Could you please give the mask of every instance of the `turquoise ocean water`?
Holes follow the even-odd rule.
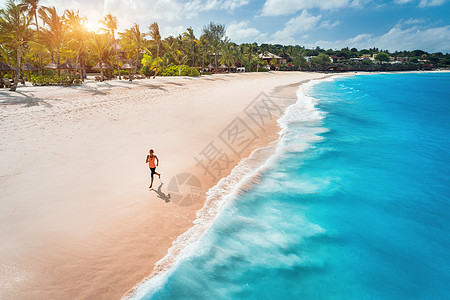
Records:
[[[147,299],[450,299],[450,73],[423,73],[417,74],[383,74],[342,77],[312,85],[304,94],[299,92],[299,102],[289,109],[282,121],[286,131],[280,142],[277,152],[270,160],[259,183],[251,190],[239,195],[228,204],[202,238],[196,243],[191,252],[166,274],[165,278],[149,288],[141,289],[138,298]]]

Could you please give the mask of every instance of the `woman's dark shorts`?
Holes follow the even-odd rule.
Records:
[[[156,168],[150,168],[151,172],[151,177],[153,177],[153,176],[156,172],[156,170],[155,172]]]

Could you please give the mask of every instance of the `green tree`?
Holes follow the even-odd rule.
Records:
[[[187,58],[187,54],[186,56],[181,50],[175,49],[171,54],[176,63],[178,64],[179,76],[181,76],[181,66]]]
[[[219,61],[222,65],[223,64],[227,65],[228,69],[229,72],[230,70],[230,65],[235,63],[235,50],[232,44],[230,43],[226,43],[222,48],[222,53],[221,57]]]
[[[136,67],[137,68],[138,66],[138,58],[141,51],[143,47],[144,39],[143,41],[144,36],[141,32],[138,24],[135,23],[131,28],[127,29],[123,33],[119,33],[122,39],[121,41],[125,48],[129,49],[131,57],[133,54],[131,53],[135,52],[135,59],[134,59]],[[135,68],[134,71],[135,72],[136,69]]]
[[[192,54],[192,61],[191,59],[192,65],[190,66],[194,67],[196,65],[195,62],[195,46],[197,43],[198,42],[194,34],[192,27],[188,27],[186,32],[183,33],[183,39],[186,41],[191,45],[192,49],[191,48]]]
[[[249,66],[248,72],[251,72],[252,61],[254,56],[256,55],[255,50],[256,47],[257,49],[256,43],[253,43],[249,44],[245,44],[243,48],[244,52],[243,54],[246,58],[248,62],[248,66]]]
[[[208,41],[208,42],[211,46],[214,54],[215,60],[215,64],[217,70],[218,64],[218,60],[217,56],[218,56],[222,42],[227,40],[225,28],[225,26],[220,24],[215,24],[214,22],[210,22],[210,24],[209,24],[203,28],[203,34],[207,37]]]
[[[256,72],[259,72],[260,66],[264,64],[265,63],[261,58],[260,60],[259,56],[254,56],[252,59],[252,61],[255,65],[256,63]]]
[[[316,56],[311,58],[311,63],[322,68],[323,68],[327,65],[331,64],[331,61],[329,56],[323,53],[320,53],[320,54]]]
[[[77,50],[76,60],[75,67],[75,74],[77,73],[79,65],[84,65],[80,61],[80,57],[86,47],[86,41],[88,37],[87,32],[84,26],[84,23],[87,19],[79,16],[79,11],[76,12],[72,10],[66,10],[65,15],[66,22],[69,28],[69,32],[68,35],[69,39],[69,43],[75,46]],[[81,80],[84,80],[83,71],[84,67],[80,67]]]
[[[53,44],[56,48],[57,60],[57,70],[59,76],[60,74],[60,52],[63,42],[66,37],[67,29],[64,16],[59,16],[55,7],[40,7],[39,10],[39,15],[43,21],[47,28],[44,28],[44,33],[52,40]]]
[[[20,6],[14,4],[11,0],[6,3],[6,9],[0,9],[0,36],[2,41],[3,41],[16,51],[16,63],[17,65],[14,83],[10,90],[15,91],[19,82],[21,67],[22,47],[32,39],[33,34],[30,28],[31,18]]]
[[[293,59],[293,63],[295,67],[299,70],[307,69],[308,67],[307,61],[306,60],[303,55],[299,54],[297,54],[297,56]]]
[[[40,32],[37,13],[39,8],[39,0],[22,0],[21,4],[20,4],[24,9],[28,11],[29,15],[34,17],[35,21],[36,31],[38,39],[39,39]],[[39,74],[42,75],[43,66],[42,63],[42,50],[39,46]]]
[[[118,55],[117,50],[117,45],[115,37],[115,31],[117,30],[118,22],[117,17],[113,16],[109,13],[99,22],[106,27],[102,29],[109,33],[112,39],[115,52],[116,64],[119,80],[121,80],[120,68]]]
[[[98,34],[94,32],[90,32],[89,44],[89,48],[91,52],[91,53],[96,59],[100,67],[101,73],[101,81],[105,80],[104,79],[103,63],[107,61],[109,56],[110,44],[110,40],[107,35],[108,34]]]
[[[208,52],[208,47],[207,49],[208,43],[208,38],[204,33],[200,38],[198,43],[199,43],[200,48],[202,51],[202,71],[205,67],[205,56],[206,56]]]
[[[375,55],[374,59],[381,62],[389,62],[390,60],[390,55],[384,52],[380,52]]]
[[[162,42],[158,24],[157,22],[153,22],[149,27],[149,34],[155,44],[157,49],[156,62],[156,67],[155,72],[153,77],[154,79],[159,71],[158,65],[159,63],[160,47]]]

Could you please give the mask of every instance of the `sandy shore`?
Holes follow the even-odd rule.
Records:
[[[297,72],[221,75],[196,78],[161,78],[136,81],[112,81],[101,83],[92,82],[79,87],[22,87],[15,93],[0,90],[0,206],[0,299],[118,299],[144,278],[153,273],[155,263],[164,257],[176,238],[193,225],[197,211],[203,207],[207,190],[216,184],[219,179],[229,174],[232,168],[255,149],[264,146],[278,137],[276,120],[285,107],[296,100],[295,94],[300,82],[326,76],[322,74]],[[156,178],[153,191],[149,189],[149,170],[144,159],[151,147],[161,160],[157,171],[162,174],[161,182]]]

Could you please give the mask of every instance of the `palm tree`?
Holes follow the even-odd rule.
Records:
[[[195,66],[195,46],[197,42],[197,40],[194,35],[192,27],[188,27],[186,32],[183,33],[183,37],[185,41],[186,41],[192,45],[192,66]]]
[[[205,57],[208,53],[208,39],[207,35],[203,34],[200,38],[198,42],[198,43],[202,50],[202,54],[203,58],[202,63],[202,69],[206,68],[205,67]]]
[[[16,62],[17,66],[14,83],[10,90],[15,92],[19,81],[21,68],[22,46],[32,39],[33,34],[30,28],[31,21],[31,17],[25,13],[23,9],[19,5],[15,5],[13,1],[9,0],[6,5],[6,9],[0,9],[0,35],[3,41],[16,50]]]
[[[101,70],[101,81],[104,81],[103,63],[106,62],[109,52],[108,54],[110,44],[109,41],[110,41],[106,35],[107,34],[98,34],[94,32],[90,32],[89,44],[89,48],[93,56],[96,58]]]
[[[57,12],[55,6],[51,7],[43,7],[39,8],[39,15],[47,27],[43,30],[47,35],[51,37],[56,47],[57,61],[57,67],[58,77],[60,74],[60,52],[62,44],[66,36],[67,29],[67,25],[66,25],[64,16],[60,16]]]
[[[254,43],[250,44],[246,44],[244,47],[244,56],[248,59],[249,69],[248,71],[251,72],[251,64],[254,53],[254,47],[255,47]]]
[[[119,62],[117,51],[117,46],[115,36],[115,30],[117,30],[118,22],[117,17],[113,16],[110,13],[105,16],[103,20],[99,20],[101,21],[99,22],[105,26],[104,30],[110,33],[113,39],[113,45],[114,45],[116,61],[119,80],[121,80],[121,78]]]
[[[156,45],[157,49],[156,64],[156,70],[154,74],[153,78],[155,78],[159,70],[158,67],[159,58],[159,54],[161,42],[161,36],[159,31],[159,27],[157,22],[153,22],[149,27],[149,34],[153,41]]]
[[[132,51],[130,52],[136,51],[135,62],[136,68],[137,68],[139,55],[142,49],[144,35],[140,32],[139,25],[135,23],[130,29],[126,29],[124,33],[118,33],[121,35],[122,39],[122,43]],[[136,69],[134,69],[134,73],[135,71]]]
[[[231,43],[227,43],[223,45],[222,50],[222,55],[219,61],[222,65],[223,64],[227,65],[228,69],[229,72],[230,70],[230,65],[234,63],[235,61],[235,51],[234,47]]]
[[[260,65],[265,63],[264,62],[264,61],[259,58],[259,56],[254,56],[252,60],[253,61],[254,61],[257,66],[257,67],[256,71],[259,72]]]
[[[188,56],[184,54],[181,50],[174,50],[171,54],[173,58],[178,65],[179,72],[179,76],[181,76],[181,66],[187,58]]]
[[[65,10],[65,16],[66,22],[70,29],[69,37],[72,39],[69,41],[76,45],[77,49],[77,54],[75,66],[75,75],[78,70],[78,65],[80,65],[80,54],[84,51],[85,47],[85,41],[87,37],[87,32],[84,26],[84,22],[86,21],[86,17],[79,17],[79,11],[75,12],[72,10]],[[80,67],[80,76],[82,80],[84,79],[81,66]]]
[[[49,53],[51,62],[52,61],[54,61],[54,51],[56,48],[56,44],[52,34],[48,31],[42,31],[37,40],[38,44],[43,46],[44,50],[45,50]],[[45,55],[43,59],[43,64],[45,64]]]
[[[4,62],[9,63],[10,58],[12,54],[12,53],[11,49],[4,44],[2,38],[0,46],[0,56]]]
[[[219,54],[221,45],[222,45],[222,42],[227,42],[227,38],[225,34],[226,33],[225,28],[225,26],[220,24],[215,24],[214,22],[210,22],[210,24],[204,27],[203,30],[203,35],[207,36],[208,42],[212,48],[214,53],[216,69],[218,67],[217,64],[217,55]]]
[[[39,6],[39,0],[22,0],[22,1],[20,5],[25,9],[28,11],[29,15],[34,17],[35,21],[36,30],[37,34],[37,38],[39,39],[40,31],[38,21],[37,13]],[[42,51],[43,50],[39,49],[39,74],[42,75],[42,67],[43,69],[42,60]]]

